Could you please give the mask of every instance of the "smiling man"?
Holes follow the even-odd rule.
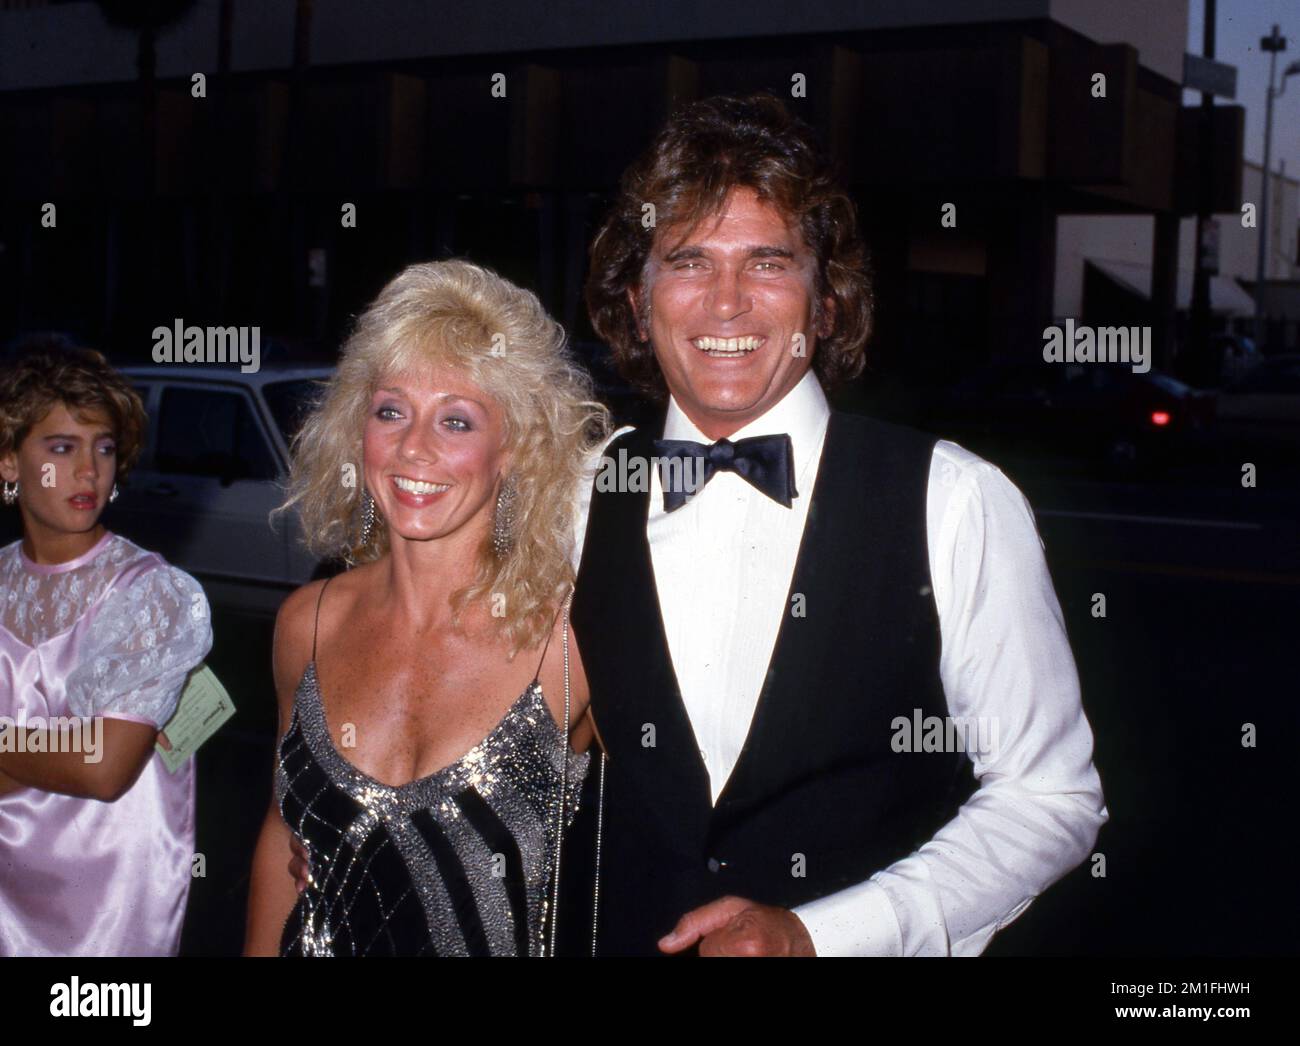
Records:
[[[1044,889],[1084,859],[1107,817],[1071,652],[1029,505],[999,470],[953,442],[829,408],[825,391],[860,373],[872,315],[871,287],[852,203],[808,130],[771,97],[706,99],[677,112],[624,177],[621,195],[593,243],[587,298],[593,321],[628,379],[668,403],[660,423],[615,437],[605,455],[702,464],[703,486],[684,489],[652,468],[650,488],[593,489],[572,615],[591,690],[595,724],[609,756],[600,838],[598,954],[977,954]],[[895,720],[933,717],[996,722],[999,744],[991,751],[897,749]],[[600,779],[595,774],[580,816],[594,832]],[[585,879],[570,865],[565,891]]]
[[[702,226],[673,243],[682,230],[671,230],[648,259],[640,286],[629,288],[629,305],[642,316],[638,335],[656,345],[656,359],[681,411],[712,439],[724,438],[767,412],[798,384],[812,361],[806,345],[813,332],[828,335],[833,299],[818,302],[816,260],[778,208],[760,199],[753,188],[738,185],[727,195],[721,214],[700,220]]]

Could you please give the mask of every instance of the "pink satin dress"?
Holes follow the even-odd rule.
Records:
[[[17,541],[0,549],[0,715],[22,727],[41,728],[51,716],[119,718],[160,727],[172,716],[188,673],[206,656],[212,641],[209,605],[199,584],[190,576],[118,535],[107,533],[92,549],[65,564],[41,565],[28,560]],[[192,758],[172,775],[155,751],[130,791],[112,804],[25,787],[0,797],[0,956],[111,956],[176,954],[191,880],[194,845],[195,776]]]

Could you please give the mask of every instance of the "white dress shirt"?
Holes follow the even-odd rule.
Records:
[[[1031,509],[1022,494],[998,468],[955,443],[940,439],[933,450],[927,490],[927,544],[942,641],[940,673],[950,717],[997,723],[997,744],[969,754],[980,786],[949,823],[917,851],[872,875],[870,879],[794,909],[810,933],[818,955],[977,955],[1048,886],[1085,859],[1108,815],[1092,757],[1092,735],[1081,705],[1077,671]],[[788,432],[792,441],[797,495],[787,509],[731,471],[719,471],[679,509],[665,514],[658,470],[652,469],[647,531],[665,633],[682,697],[717,802],[744,744],[777,640],[823,448],[830,407],[812,370],[782,400],[729,439]],[[671,399],[663,437],[711,443]],[[581,495],[575,565],[580,559],[590,495],[589,481]],[[599,451],[590,462],[589,480],[599,463]]]

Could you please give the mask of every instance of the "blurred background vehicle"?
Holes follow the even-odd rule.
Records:
[[[270,366],[246,375],[236,367],[184,365],[121,368],[143,399],[151,423],[141,457],[105,518],[111,528],[201,579],[210,590],[237,587],[241,603],[275,608],[288,591],[327,569],[301,547],[299,526],[291,513],[272,526],[267,515],[281,500],[288,471],[290,442],[323,379],[332,373],[331,367]]]
[[[1009,365],[981,369],[947,390],[937,390],[929,404],[921,406],[917,424],[995,459],[1007,456],[1058,457],[1121,472],[1149,471],[1211,454],[1216,394],[1195,389],[1161,372],[1134,373],[1127,364],[1045,364]]]
[[[1221,383],[1229,383],[1238,379],[1259,364],[1263,358],[1259,352],[1253,339],[1247,336],[1236,334],[1224,333],[1210,336],[1211,351],[1220,362],[1219,379]]]
[[[1218,393],[1218,425],[1225,453],[1237,456],[1248,454],[1270,459],[1285,458],[1300,459],[1300,354],[1287,354],[1265,359]]]

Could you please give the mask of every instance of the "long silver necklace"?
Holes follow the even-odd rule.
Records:
[[[562,631],[564,688],[564,729],[560,732],[561,756],[560,795],[556,805],[558,820],[555,833],[555,848],[549,910],[549,943],[546,938],[548,912],[543,911],[542,942],[542,954],[555,957],[558,928],[558,908],[562,846],[565,823],[564,812],[567,793],[568,745],[568,725],[571,720],[571,685],[568,635],[569,629],[569,610],[572,598],[571,592],[563,607],[564,618]],[[602,748],[599,776],[595,868],[593,894],[591,952],[592,958],[596,956],[597,940],[599,892],[605,782],[605,754]]]

